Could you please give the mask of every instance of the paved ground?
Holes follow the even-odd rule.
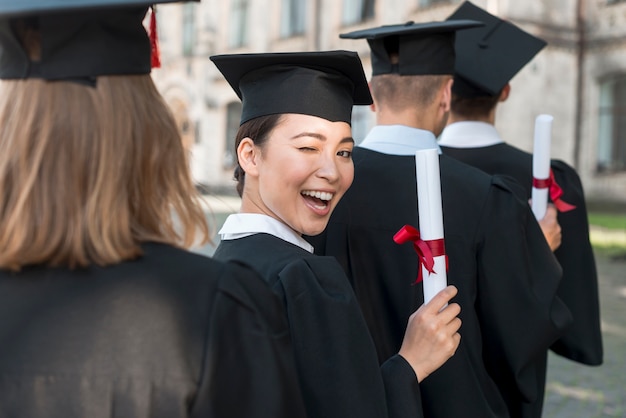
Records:
[[[605,251],[596,252],[597,269],[599,273],[604,351],[604,364],[598,367],[583,366],[555,355],[549,356],[546,399],[543,418],[570,418],[574,417],[587,418],[612,417],[626,418],[626,257],[609,256]]]
[[[616,257],[606,251],[600,251],[595,254],[599,274],[605,359],[604,365],[597,367],[592,367],[581,365],[551,354],[549,358],[546,397],[543,418],[589,418],[612,417],[626,418],[626,254]],[[239,210],[239,198],[219,196],[207,198],[207,206],[212,210],[207,216],[215,231],[221,226],[227,214]],[[612,243],[623,247],[626,243],[626,231],[608,231],[593,227],[591,238],[594,243]],[[197,250],[208,255],[213,254],[214,246],[207,245]]]

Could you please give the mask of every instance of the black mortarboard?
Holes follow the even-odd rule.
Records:
[[[218,55],[210,57],[242,101],[242,108],[241,124],[256,117],[275,114],[294,113],[317,116],[332,121],[342,121],[350,123],[353,105],[367,105],[373,103],[361,62],[356,52],[346,51],[324,51],[322,52],[296,52]]]
[[[358,39],[367,39],[371,50],[371,54],[373,75],[396,73],[402,75],[428,75],[453,74],[455,57],[454,42],[456,31],[482,25],[482,23],[469,20],[420,23],[408,22],[406,24],[388,25],[341,34],[339,38]],[[398,53],[398,64],[392,63],[390,54]]]
[[[148,7],[156,3],[168,3],[182,0],[0,0],[0,79],[41,78],[47,80],[70,80],[95,78],[100,75],[145,74],[151,71],[151,43],[142,23]],[[36,61],[31,60],[21,44],[16,32],[19,27],[31,27],[38,30],[41,47],[40,59]]]
[[[469,2],[464,2],[448,19],[471,19],[484,22],[485,26],[465,31],[462,36],[456,39],[456,62],[455,81],[453,85],[453,92],[460,96],[465,97],[496,96],[513,77],[520,70],[545,46],[546,42],[491,14]]]

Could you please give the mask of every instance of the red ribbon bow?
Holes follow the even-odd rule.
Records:
[[[415,228],[409,225],[404,225],[393,237],[395,243],[399,244],[403,244],[407,242],[413,242],[414,249],[418,256],[418,275],[414,284],[421,282],[423,280],[422,267],[423,265],[430,274],[437,274],[434,270],[434,257],[445,255],[444,239],[430,240],[425,241],[421,239],[419,231]],[[446,270],[447,268],[447,257],[446,259]]]
[[[563,194],[563,191],[556,181],[552,170],[550,170],[550,177],[547,179],[539,179],[533,178],[533,187],[538,189],[542,189],[549,188],[550,197],[558,211],[563,212],[567,212],[572,210],[576,208],[576,206],[570,204],[560,199]]]

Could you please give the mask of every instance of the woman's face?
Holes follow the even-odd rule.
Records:
[[[246,169],[246,182],[242,204],[242,210],[266,214],[281,221],[300,234],[317,235],[325,229],[332,211],[352,182],[354,171],[351,155],[354,144],[349,124],[342,122],[332,122],[315,116],[295,114],[287,114],[282,116],[278,124],[262,147],[254,146],[255,166],[252,171]]]

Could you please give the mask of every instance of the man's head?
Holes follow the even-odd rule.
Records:
[[[456,58],[452,105],[453,117],[468,120],[481,120],[493,113],[498,102],[507,100],[510,89],[509,82],[546,44],[546,42],[491,14],[469,2],[465,2],[449,17],[449,21],[456,21],[460,19],[471,19],[482,22],[484,26],[473,28],[464,32],[462,37],[457,37],[455,41]]]
[[[455,34],[457,30],[474,27],[481,23],[466,20],[419,23],[410,22],[406,24],[385,26],[339,35],[343,38],[358,39],[367,39],[371,50],[372,70],[371,88],[378,124],[400,124],[430,130],[436,134],[444,126],[449,109],[455,53],[454,46]]]

